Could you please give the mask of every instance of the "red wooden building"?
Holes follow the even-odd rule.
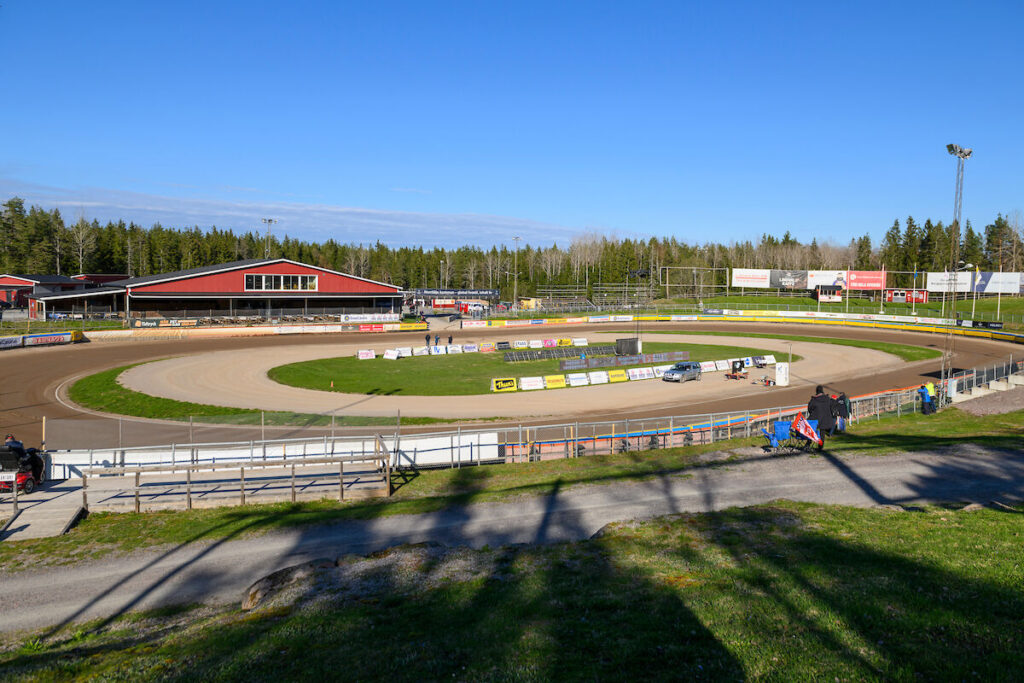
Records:
[[[16,274],[0,274],[0,302],[16,307],[22,307],[27,305],[28,299],[31,295],[44,295],[82,289],[87,285],[81,281],[58,275]]]
[[[133,316],[159,312],[188,316],[190,310],[199,315],[209,312],[219,315],[262,315],[269,311],[328,311],[334,313],[357,310],[401,311],[403,291],[396,286],[280,258],[246,260],[168,273],[118,280],[89,290],[33,297],[37,317],[53,312],[109,310]]]

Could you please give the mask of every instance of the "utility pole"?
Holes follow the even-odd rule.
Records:
[[[514,290],[513,297],[513,310],[518,311],[518,289],[517,291],[518,283],[518,255],[520,236],[514,236],[513,239],[515,243],[514,268],[515,276],[513,283]]]
[[[267,226],[266,230],[265,245],[265,258],[269,259],[270,257],[271,226],[279,221],[277,219],[269,218],[262,218],[261,221]]]

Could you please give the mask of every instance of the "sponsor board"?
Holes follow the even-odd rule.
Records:
[[[587,338],[572,338],[572,345],[576,347],[584,347],[588,346],[588,342]]]
[[[566,379],[564,375],[549,375],[544,377],[545,387],[549,389],[558,388],[566,388]]]
[[[506,327],[523,327],[532,325],[534,323],[530,320],[506,320],[504,322]]]
[[[633,315],[615,315],[611,317],[611,322],[633,322]]]
[[[517,390],[517,382],[516,378],[494,378],[491,382],[491,392],[513,392]]]
[[[479,351],[479,348],[477,344],[464,344],[463,347],[463,353],[475,353]]]
[[[542,325],[547,324],[547,320],[545,319],[532,319],[528,322],[532,325]]]
[[[501,351],[506,351],[511,350],[512,347],[510,341],[498,341],[494,346],[494,350]]]
[[[652,367],[643,367],[641,368],[629,368],[627,371],[628,380],[634,381],[654,378],[654,373]]]
[[[565,322],[569,324],[579,324],[587,322],[587,318],[583,317],[575,317],[571,318],[565,318]]]
[[[447,355],[447,347],[440,345],[432,345],[430,348],[430,355]]]
[[[789,386],[790,378],[790,374],[789,372],[790,368],[789,363],[778,363],[775,367],[775,379],[776,385],[782,387]]]
[[[371,359],[375,359],[376,355],[375,350],[358,350],[357,355],[358,359],[362,360]]]
[[[885,290],[885,271],[851,271],[848,272],[847,288],[851,290]]]
[[[664,365],[660,366],[656,366],[652,368],[654,372],[655,377],[658,378],[662,377],[667,370],[671,369],[672,365]]]
[[[383,324],[359,324],[359,331],[364,332],[383,332],[384,328]]]
[[[703,309],[703,315],[723,315],[723,309],[713,308],[709,308],[707,309]]]
[[[529,340],[529,348],[534,349],[542,349],[544,345],[542,340],[539,339]]]
[[[698,316],[688,315],[669,315],[669,320],[673,322],[692,321],[698,320]]]
[[[544,339],[542,342],[544,348],[553,348],[557,347],[557,339]]]
[[[72,335],[69,331],[65,333],[54,333],[31,335],[26,335],[22,337],[24,346],[33,346],[50,345],[71,343],[73,339]]]
[[[790,270],[772,269],[770,272],[770,279],[769,284],[770,288],[796,290],[804,290],[808,289],[808,271],[804,270]]]
[[[836,286],[846,289],[847,270],[811,270],[807,272],[807,289],[814,289],[820,286]]]
[[[608,371],[608,379],[610,383],[616,383],[628,381],[628,375],[624,369],[616,369]]]
[[[428,329],[427,323],[400,323],[398,327],[399,331],[409,331],[424,330]]]
[[[399,357],[409,357],[413,355],[411,347],[400,347],[396,349],[398,351]]]
[[[611,316],[604,315],[606,316],[589,316],[587,319],[588,322],[593,323],[602,323],[611,321]]]
[[[519,389],[523,391],[539,390],[544,388],[544,378],[540,376],[536,376],[534,377],[525,377],[519,378]]]
[[[453,344],[446,347],[448,354],[459,354],[463,353],[463,347],[460,345]]]
[[[462,321],[462,328],[484,328],[488,326],[488,321],[478,320],[472,320],[468,321]]]
[[[479,352],[487,353],[488,352],[495,352],[495,344],[491,342],[482,342],[479,346]]]
[[[719,371],[730,371],[731,367],[728,360],[715,360],[716,368]]]
[[[393,331],[398,331],[401,329],[401,325],[397,323],[386,323],[382,326],[384,332]]]
[[[573,344],[573,340],[570,338],[558,338],[557,341],[557,347],[571,347]]]
[[[521,349],[528,348],[529,344],[526,340],[514,340],[511,344],[513,349]]]
[[[346,323],[391,322],[399,322],[400,318],[399,314],[391,313],[384,313],[380,314],[344,314],[340,316],[340,322]]]
[[[702,372],[713,372],[717,370],[717,366],[715,361],[702,361],[700,365]]]
[[[764,357],[765,363],[771,365],[776,364],[776,359],[774,355],[768,355]]]
[[[397,360],[400,356],[400,352],[396,349],[387,349],[382,355],[383,359],[392,360]]]
[[[429,347],[425,346],[418,347],[413,347],[413,356],[424,356],[429,355],[430,351]]]
[[[0,337],[0,349],[9,348],[17,348],[23,346],[23,339],[20,335],[16,337]]]
[[[135,319],[131,322],[133,327],[144,328],[151,328],[160,326],[158,320]]]
[[[769,286],[771,271],[766,269],[754,269],[734,268],[732,271],[732,286],[743,288],[768,288]]]
[[[604,384],[609,383],[609,376],[607,371],[592,371],[588,373],[588,374],[591,385]]]
[[[570,387],[586,386],[590,384],[589,378],[587,373],[573,373],[566,375],[566,381]]]

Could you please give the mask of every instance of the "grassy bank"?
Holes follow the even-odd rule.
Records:
[[[370,519],[388,515],[424,513],[472,503],[507,501],[520,496],[544,495],[579,485],[600,485],[642,480],[662,476],[687,476],[697,467],[719,466],[702,462],[702,454],[726,449],[734,458],[759,457],[750,447],[764,443],[760,437],[679,448],[509,465],[499,465],[448,470],[426,470],[395,475],[396,494],[388,501],[374,500],[343,503],[327,500],[294,504],[286,503],[145,513],[100,513],[91,515],[65,536],[0,544],[0,570],[70,562],[164,544],[186,544],[265,533],[273,530],[357,519]],[[1019,448],[1024,434],[1024,410],[1003,415],[973,416],[952,408],[935,415],[860,421],[848,434],[828,440],[828,453],[838,456],[857,455],[883,456],[894,453],[958,448],[968,444],[1002,448]]]
[[[30,334],[117,329],[123,329],[122,321],[84,321],[63,321],[53,320],[47,321],[25,320],[2,320],[0,324],[0,336],[14,336]]]
[[[917,346],[884,342],[815,336],[783,335],[763,333],[732,333],[724,331],[652,331],[652,333],[667,334],[744,337],[772,339],[787,341],[832,344],[877,350],[894,355],[908,362],[940,357],[942,352],[938,349]],[[782,359],[779,353],[775,352],[776,356]],[[798,359],[794,355],[794,361]]]
[[[511,363],[504,361],[502,353],[475,353],[441,356],[423,356],[390,360],[383,359],[365,360],[349,357],[312,360],[275,367],[268,372],[271,379],[286,385],[318,390],[365,394],[404,395],[471,395],[489,392],[492,378],[562,374],[557,359]],[[678,344],[658,342],[644,344],[644,352],[689,351],[691,361],[714,360],[768,354],[764,349],[706,344]]]
[[[243,425],[259,425],[263,419],[267,426],[294,426],[327,427],[332,426],[332,415],[298,413],[287,411],[266,411],[193,403],[153,396],[126,388],[117,381],[118,375],[138,364],[98,372],[76,381],[69,387],[69,397],[77,404],[90,409],[113,414],[146,418],[188,421],[191,416],[196,422]],[[395,426],[395,417],[367,417],[338,415],[333,417],[333,424],[338,427],[355,426]],[[402,424],[416,425],[452,422],[446,419],[426,417],[405,417]]]
[[[869,510],[782,502],[703,515],[686,514],[609,527],[597,538],[573,543],[477,550],[413,547],[383,552],[364,560],[349,556],[290,587],[290,594],[247,613],[237,608],[172,607],[69,627],[52,634],[9,640],[0,656],[0,673],[6,680],[96,677],[137,680],[331,679],[444,680],[615,680],[638,675],[654,680],[1014,680],[1024,668],[1023,571],[1019,559],[1021,509],[959,510],[934,506],[907,511]]]

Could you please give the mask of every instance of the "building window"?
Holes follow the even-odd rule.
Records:
[[[312,275],[281,275],[259,274],[245,274],[245,291],[318,291],[318,276]]]

